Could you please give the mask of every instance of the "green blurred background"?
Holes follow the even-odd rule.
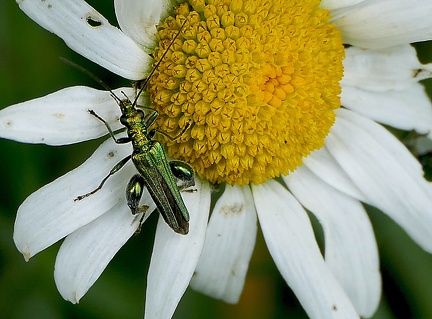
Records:
[[[73,305],[63,300],[56,289],[53,277],[53,267],[59,243],[39,253],[27,264],[15,247],[12,238],[15,215],[18,207],[26,197],[39,188],[82,163],[96,148],[100,141],[94,141],[71,146],[59,147],[23,144],[6,140],[0,140],[0,195],[0,318],[26,319],[53,318],[142,318],[144,310],[145,285],[156,220],[154,215],[145,225],[140,235],[132,238],[120,251],[96,283],[82,299],[79,305]],[[78,85],[98,86],[87,76],[60,61],[58,57],[64,57],[88,68],[112,87],[128,85],[128,82],[91,63],[69,49],[59,38],[40,27],[19,10],[15,2],[2,0],[0,6],[0,108],[41,96],[69,86]],[[396,225],[386,216],[371,208],[369,212],[376,232],[380,253],[384,292],[380,307],[374,318],[432,318],[432,256],[421,249]],[[174,318],[307,318],[292,292],[282,279],[269,254],[260,232],[250,266],[244,291],[240,301],[237,305],[228,305],[188,289],[178,307]],[[115,25],[112,1],[89,1]],[[423,43],[417,46],[422,57],[432,57],[432,43]],[[432,87],[430,80],[426,85]]]

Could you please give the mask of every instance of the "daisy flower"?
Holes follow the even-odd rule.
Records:
[[[432,39],[432,2],[428,0],[405,1],[401,0],[290,1],[276,0],[196,0],[172,2],[160,0],[114,0],[119,29],[113,26],[91,6],[81,0],[18,0],[19,7],[41,26],[61,37],[73,50],[122,77],[138,82],[147,77],[155,61],[161,62],[150,79],[145,101],[160,113],[154,128],[173,137],[190,122],[190,127],[177,139],[171,140],[160,134],[170,156],[188,162],[196,172],[196,192],[181,193],[190,214],[190,231],[186,237],[175,233],[159,218],[148,277],[145,311],[145,318],[171,318],[187,286],[230,303],[238,302],[256,239],[258,219],[269,250],[281,274],[311,318],[355,318],[372,316],[380,300],[381,284],[377,247],[372,227],[362,203],[375,206],[394,220],[426,251],[432,252],[432,187],[424,178],[421,166],[402,144],[379,123],[432,137],[432,106],[419,80],[432,77],[432,65],[421,65],[410,43]],[[54,276],[59,291],[66,300],[76,303],[96,281],[115,254],[138,228],[141,218],[130,213],[124,194],[126,183],[136,171],[131,162],[109,178],[100,191],[80,201],[73,199],[96,188],[113,166],[131,153],[131,148],[108,139],[79,167],[30,195],[18,209],[13,239],[26,260],[65,237],[56,259]],[[101,137],[107,133],[105,126],[87,112],[91,108],[115,130],[122,128],[119,108],[108,92],[85,87],[70,87],[40,98],[8,107],[0,112],[0,136],[22,142],[64,145]],[[321,223],[325,237],[325,253],[321,253],[306,210],[314,214]],[[224,193],[211,204],[211,184],[220,184]],[[115,95],[134,97],[133,87],[114,90]],[[140,202],[152,211],[156,207],[147,194]]]

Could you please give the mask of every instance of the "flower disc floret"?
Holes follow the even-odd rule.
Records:
[[[340,34],[334,26],[328,23],[330,16],[328,11],[317,7],[320,1],[234,0],[197,0],[177,6],[174,15],[166,18],[157,28],[161,40],[153,55],[158,62],[167,51],[151,80],[148,88],[152,105],[160,114],[157,123],[160,130],[173,135],[190,126],[180,137],[172,140],[164,136],[170,156],[189,162],[199,175],[215,183],[225,182],[242,185],[250,183],[259,184],[282,174],[287,174],[301,164],[304,157],[323,146],[324,140],[335,120],[334,110],[340,106],[339,95],[341,91],[339,82],[343,74],[342,62],[344,51]],[[180,29],[180,33],[171,46],[169,45]]]

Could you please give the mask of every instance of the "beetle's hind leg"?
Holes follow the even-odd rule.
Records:
[[[145,183],[144,178],[139,174],[135,174],[130,180],[126,188],[126,197],[127,203],[133,215],[137,215],[142,214],[140,218],[138,226],[134,234],[139,234],[141,230],[142,223],[146,214],[146,213],[150,206],[144,205],[139,205],[142,196]]]
[[[145,184],[144,178],[139,174],[135,174],[130,180],[126,188],[126,197],[127,203],[133,215],[136,215],[141,213],[145,214],[149,206],[146,205],[138,206],[142,196]]]
[[[180,191],[187,191],[186,189],[195,185],[194,174],[192,167],[188,164],[182,161],[174,160],[173,160],[169,162],[170,168],[174,176],[177,180],[177,186]]]

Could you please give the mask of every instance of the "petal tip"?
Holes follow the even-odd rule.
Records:
[[[75,290],[72,294],[72,299],[71,297],[70,302],[74,304],[78,304],[82,296],[78,296],[78,294]]]
[[[31,255],[30,251],[27,250],[22,252],[24,258],[26,262],[28,262],[32,256],[32,253]]]
[[[83,295],[78,293],[78,291],[76,290],[64,291],[62,288],[64,287],[60,287],[57,282],[57,288],[62,296],[65,300],[70,302],[73,304],[79,304],[79,302],[81,298]]]

